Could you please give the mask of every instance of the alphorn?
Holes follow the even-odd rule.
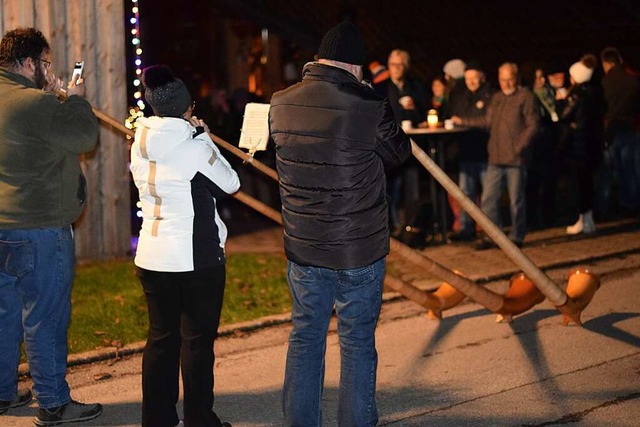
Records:
[[[491,222],[444,172],[411,140],[413,154],[421,163],[481,226],[503,251],[526,273],[533,274],[538,281],[534,281],[535,285],[552,301],[563,315],[565,325],[572,321],[581,325],[580,314],[590,301],[595,291],[590,287],[576,287],[570,298],[545,275]],[[432,296],[426,306],[432,313],[433,317],[440,318],[442,310],[452,307],[461,301],[460,295],[450,290],[450,285],[491,311],[506,315],[519,314],[522,307],[529,305],[532,301],[523,301],[517,304],[508,299],[506,305],[503,297],[438,264],[434,261],[401,243],[391,237],[391,248],[405,255],[410,252],[417,253],[422,260],[417,265],[432,272],[446,281]],[[212,133],[208,133],[215,143],[236,155],[274,180],[278,179],[275,171]],[[239,191],[232,196],[250,207],[282,225],[282,219],[280,213],[245,193]],[[135,133],[97,108],[92,108],[97,118],[126,135],[133,137]],[[418,299],[419,292],[425,292],[404,283],[405,292]],[[411,292],[406,292],[408,285],[415,289]],[[593,273],[589,273],[597,281],[599,287],[599,280]],[[66,92],[61,89],[60,96],[66,96]],[[389,280],[390,284],[398,285],[397,281]],[[509,253],[515,250],[516,255]],[[434,305],[434,299],[439,303]]]
[[[282,224],[280,213],[272,209],[265,204],[241,191],[238,191],[231,196],[237,200],[278,223]],[[108,115],[102,111],[92,106],[92,110],[96,117],[104,123],[112,127],[123,134],[132,138],[135,136],[135,132],[125,126],[114,118]],[[250,157],[237,148],[233,153],[237,155],[241,153],[246,155],[240,157],[269,176],[277,180],[277,173],[259,161],[246,158]],[[213,141],[224,148],[229,150],[232,145],[214,135],[209,133]],[[65,90],[61,89],[58,93],[61,98],[66,98],[67,94]]]
[[[580,316],[583,310],[589,303],[593,295],[580,293],[571,297],[536,266],[476,205],[462,191],[446,174],[415,142],[411,140],[413,155],[444,188],[453,197],[459,202],[461,206],[482,228],[485,232],[502,250],[526,275],[538,288],[556,307],[563,314],[565,325],[572,321],[581,326]]]

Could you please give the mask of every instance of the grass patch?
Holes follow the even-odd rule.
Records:
[[[69,353],[77,353],[106,346],[119,346],[145,340],[148,326],[146,302],[132,260],[78,266],[72,293],[72,319],[69,331]],[[291,301],[286,279],[286,258],[279,254],[230,254],[227,260],[227,279],[221,321],[222,325],[255,319],[267,315],[284,313],[290,311]]]

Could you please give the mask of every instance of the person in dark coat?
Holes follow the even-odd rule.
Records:
[[[566,126],[567,134],[560,147],[560,155],[576,184],[579,207],[579,215],[576,223],[566,228],[567,234],[593,234],[596,230],[595,223],[593,217],[594,190],[594,177],[596,169],[600,161],[603,143],[602,120],[603,115],[600,106],[596,101],[590,82],[594,70],[581,62],[577,62],[569,68],[571,86],[568,93],[566,106],[560,114],[560,119]]]
[[[387,65],[389,73],[389,79],[379,85],[375,86],[377,92],[389,100],[397,124],[410,122],[412,127],[417,127],[421,123],[425,121],[429,103],[426,84],[410,73],[410,56],[408,52],[400,49],[396,49],[389,53]],[[416,161],[409,161],[400,169],[388,173],[390,204],[390,218],[393,229],[394,235],[398,236],[403,229],[415,230],[423,226],[418,227],[420,208],[420,190],[419,186],[420,168]],[[410,234],[405,240],[410,243],[416,238]],[[402,223],[400,212],[402,206],[404,210],[404,220]]]
[[[334,306],[337,314],[341,361],[341,372],[338,396],[338,425],[374,426],[378,420],[375,398],[377,359],[374,333],[381,305],[382,284],[389,247],[389,231],[385,168],[397,166],[411,155],[410,141],[395,121],[389,101],[374,92],[370,86],[362,81],[362,68],[365,58],[364,46],[359,30],[351,22],[342,22],[325,34],[319,48],[318,61],[304,65],[302,82],[273,95],[269,115],[270,134],[275,144],[284,226],[285,253],[288,259],[287,276],[293,300],[292,314],[293,328],[289,340],[283,395],[284,426],[320,426],[326,335]]]
[[[605,75],[602,80],[606,105],[605,118],[605,138],[608,149],[606,154],[612,159],[609,169],[609,182],[603,184],[603,192],[610,192],[611,177],[613,170],[619,179],[619,190],[618,194],[619,204],[622,208],[635,212],[640,210],[640,134],[638,130],[638,123],[640,115],[640,83],[638,78],[625,70],[623,61],[617,49],[609,47],[603,50],[601,54],[602,65]],[[605,204],[609,197],[604,194]]]
[[[558,148],[560,136],[565,125],[559,121],[559,113],[566,103],[566,97],[561,100],[556,99],[556,90],[550,83],[546,68],[541,64],[531,64],[526,85],[534,94],[540,118],[538,131],[534,138],[533,145],[532,160],[529,165],[526,190],[527,218],[530,229],[537,229],[550,227],[553,223],[559,171],[558,158]],[[558,85],[563,79],[564,73],[551,68],[555,73],[554,82]]]
[[[394,49],[389,55],[387,65],[390,78],[383,83],[376,90],[381,94],[389,99],[397,123],[407,120],[411,121],[413,127],[426,120],[426,116],[428,101],[428,95],[426,85],[410,73],[410,57],[408,52],[398,49]]]
[[[509,194],[512,227],[508,236],[516,245],[521,246],[527,231],[525,190],[527,179],[527,165],[530,160],[532,140],[537,131],[539,119],[534,97],[529,90],[518,85],[518,66],[513,63],[503,63],[498,70],[499,83],[501,90],[493,95],[485,116],[477,117],[467,117],[451,116],[455,124],[487,129],[490,135],[488,143],[488,166],[483,185],[481,208],[494,223],[500,224],[499,205],[505,186]],[[489,239],[481,239],[476,246],[476,250],[484,250],[495,246]]]
[[[458,157],[459,161],[459,171],[458,178],[459,186],[466,196],[475,202],[481,193],[482,184],[487,168],[487,149],[488,133],[483,129],[473,129],[456,137],[459,147]],[[464,74],[464,88],[453,93],[449,101],[450,114],[462,117],[481,117],[485,115],[494,90],[486,83],[484,73],[478,63],[470,61]],[[450,239],[454,241],[467,241],[474,240],[476,236],[475,223],[468,214],[462,210],[460,214],[461,231],[451,234]]]

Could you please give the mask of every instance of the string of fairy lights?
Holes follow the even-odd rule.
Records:
[[[134,92],[133,96],[135,100],[135,105],[129,109],[130,116],[125,121],[125,126],[130,129],[135,128],[135,120],[140,117],[144,116],[144,110],[146,106],[143,96],[141,79],[142,73],[142,48],[140,34],[140,21],[139,17],[140,11],[138,0],[131,0],[131,16],[129,20],[130,26],[131,42],[133,46],[133,52],[134,74],[132,82]]]
[[[134,92],[133,96],[135,100],[135,105],[129,109],[130,116],[125,119],[125,126],[130,129],[135,129],[137,119],[144,116],[144,110],[146,106],[144,100],[143,95],[141,78],[142,74],[142,49],[140,33],[140,23],[139,16],[140,10],[138,0],[131,0],[131,16],[129,20],[130,26],[131,42],[133,46],[133,55],[134,73],[132,83]],[[141,201],[137,199],[135,213],[136,217],[141,218],[143,214],[141,209],[142,207]],[[137,236],[132,241],[134,251],[137,246]],[[131,137],[127,136],[130,144]]]

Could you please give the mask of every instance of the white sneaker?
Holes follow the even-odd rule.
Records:
[[[566,233],[572,235],[578,234],[583,232],[584,225],[583,222],[583,216],[584,215],[580,214],[577,222],[574,224],[570,226],[566,227]]]
[[[596,229],[595,223],[593,219],[593,214],[591,210],[582,215],[583,219],[583,233],[586,234],[591,234],[595,233]]]

